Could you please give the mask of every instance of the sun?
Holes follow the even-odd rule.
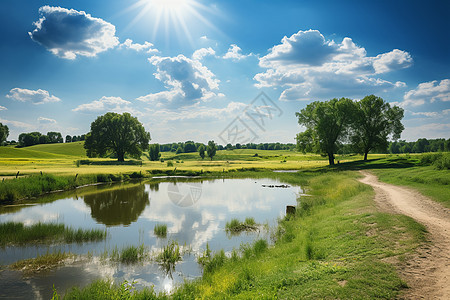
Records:
[[[198,2],[198,0],[140,0],[128,8],[131,10],[138,10],[138,13],[127,27],[131,27],[143,18],[150,20],[151,24],[150,29],[154,38],[160,30],[168,37],[173,31],[179,36],[187,39],[193,45],[191,34],[194,23],[198,24],[200,22],[202,26],[204,26],[216,29],[203,14],[211,15],[215,13],[208,7]]]

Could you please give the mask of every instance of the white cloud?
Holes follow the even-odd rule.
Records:
[[[251,55],[252,54],[246,55],[242,54],[242,49],[235,44],[231,44],[230,47],[227,52],[223,57],[223,59],[231,59],[235,61],[237,61],[245,58]]]
[[[406,126],[404,131],[402,134],[402,138],[411,141],[415,141],[420,138],[427,137],[428,139],[441,138],[450,138],[450,124],[440,123],[430,123],[426,124],[412,127]]]
[[[103,96],[101,99],[90,102],[91,103],[81,104],[72,111],[79,112],[84,112],[88,113],[93,112],[107,112],[109,111],[118,113],[129,112],[134,115],[142,115],[142,113],[136,110],[130,106],[132,103],[119,97],[111,97]]]
[[[440,112],[412,112],[410,113],[414,116],[420,116],[431,117],[436,118],[445,117],[449,115],[450,115],[450,109],[446,109]]]
[[[343,39],[341,43],[326,39],[319,31],[315,30],[298,31],[290,37],[284,37],[279,44],[272,47],[267,55],[260,58],[259,65],[267,70],[262,73],[256,74],[254,78],[257,82],[256,87],[283,87],[280,100],[311,100],[315,98],[325,99],[338,96],[356,97],[405,86],[403,82],[394,83],[374,76],[398,69],[409,67],[412,63],[412,59],[409,53],[396,49],[390,52],[371,57],[367,56],[367,51],[354,43],[352,39],[347,37]]]
[[[105,51],[118,45],[119,43],[118,39],[115,35],[115,26],[99,18],[95,18],[83,11],[58,7],[43,6],[38,10],[41,16],[39,20],[34,23],[36,28],[31,32],[29,32],[30,37],[36,42],[40,44],[59,57],[67,59],[75,59],[77,55],[91,57],[95,56],[99,53]]]
[[[4,119],[0,118],[0,123],[1,123],[12,126],[19,128],[28,129],[26,130],[31,130],[35,128],[36,127],[30,124],[18,121]]]
[[[48,118],[42,117],[40,117],[37,119],[39,124],[56,124],[57,122],[56,120]]]
[[[213,91],[218,90],[220,80],[216,79],[214,74],[198,60],[188,58],[183,55],[179,55],[175,57],[164,57],[154,56],[148,59],[150,63],[156,66],[157,70],[154,76],[165,84],[168,90],[151,94],[137,98],[138,101],[148,102],[160,107],[165,105],[179,107],[193,104],[219,96]]]
[[[239,102],[230,102],[226,107],[222,108],[213,108],[202,106],[197,105],[183,108],[175,110],[166,109],[158,110],[148,110],[150,114],[152,114],[163,122],[172,121],[202,120],[225,120],[235,116],[242,112],[243,110],[248,104],[243,103]]]
[[[210,47],[206,48],[202,48],[195,51],[192,56],[192,59],[196,60],[200,60],[204,58],[203,57],[210,55],[215,55],[215,51]]]
[[[36,90],[23,89],[19,88],[14,88],[5,96],[8,98],[23,102],[30,102],[36,105],[41,104],[61,101],[61,99],[53,95],[50,95],[48,91],[40,89]]]
[[[205,35],[203,36],[201,36],[200,39],[204,41],[207,41],[208,39],[209,38]]]
[[[3,106],[0,106],[0,111],[7,110],[7,108]]]
[[[399,104],[404,107],[409,106],[419,106],[424,104],[428,102],[432,103],[436,101],[443,101],[447,102],[450,101],[450,79],[445,79],[440,81],[440,82],[436,80],[419,84],[416,88],[405,93],[403,102]]]
[[[145,51],[147,52],[145,53],[155,53],[159,52],[157,49],[152,46],[154,46],[152,43],[145,41],[144,44],[134,43],[132,42],[134,41],[130,39],[126,39],[126,41],[120,45],[120,48],[124,48],[134,50],[138,52]]]

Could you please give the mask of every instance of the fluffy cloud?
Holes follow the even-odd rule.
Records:
[[[61,101],[62,100],[53,95],[50,95],[48,91],[40,89],[36,90],[23,89],[19,88],[14,88],[5,96],[8,98],[23,102],[30,102],[36,105],[41,104]]]
[[[450,79],[445,79],[438,82],[437,80],[423,83],[420,83],[416,88],[405,93],[403,102],[399,104],[404,107],[407,106],[419,106],[424,104],[427,102],[433,103],[435,101],[450,101]]]
[[[32,130],[36,127],[35,126],[30,124],[18,121],[4,119],[0,118],[0,123],[5,124],[9,126],[12,126],[18,128],[22,128],[28,130]]]
[[[0,111],[7,110],[7,108],[3,106],[0,106]]]
[[[120,48],[124,48],[134,50],[138,52],[145,51],[147,52],[145,53],[155,53],[160,52],[155,48],[152,47],[155,46],[151,43],[146,41],[143,43],[145,44],[133,43],[133,40],[129,39],[126,39],[126,41],[120,45]]]
[[[123,99],[119,97],[111,97],[103,96],[101,99],[90,102],[92,103],[81,104],[72,111],[79,112],[84,112],[89,113],[94,112],[98,113],[99,112],[105,112],[110,111],[118,113],[129,112],[135,115],[141,115],[141,113],[130,106],[131,102]]]
[[[56,120],[48,118],[42,117],[40,117],[37,119],[39,124],[56,124],[57,122]]]
[[[223,57],[225,59],[231,59],[235,61],[237,61],[245,58],[251,55],[245,55],[241,53],[242,49],[235,44],[231,44],[230,47],[227,52]]]
[[[297,32],[290,37],[284,37],[279,45],[272,47],[267,55],[260,58],[259,65],[267,70],[262,73],[256,74],[254,78],[257,82],[256,87],[283,87],[280,100],[310,100],[314,98],[324,99],[339,96],[360,96],[364,94],[377,92],[397,87],[402,87],[406,84],[399,82],[394,83],[376,77],[376,75],[408,67],[412,64],[412,59],[409,53],[396,49],[390,52],[381,54],[374,57],[368,57],[365,49],[355,44],[351,38],[345,37],[340,44],[326,39],[318,30],[310,30]]]
[[[405,125],[405,129],[402,133],[402,139],[405,139],[409,141],[415,141],[420,138],[426,137],[430,139],[439,138],[450,138],[450,123],[428,123],[430,124],[425,124],[417,126],[409,126]]]
[[[213,108],[202,106],[197,105],[189,107],[182,108],[175,111],[166,109],[160,110],[149,110],[149,113],[160,120],[162,117],[162,122],[172,121],[203,120],[225,120],[235,116],[242,112],[248,105],[244,103],[238,102],[230,102],[226,107],[222,108]]]
[[[43,6],[38,10],[41,16],[39,20],[34,23],[35,29],[28,33],[32,39],[46,48],[54,54],[62,58],[69,59],[75,59],[77,55],[91,57],[95,56],[99,53],[105,51],[118,45],[119,43],[118,39],[115,35],[115,26],[99,18],[95,18],[83,11],[80,11],[58,7]]]
[[[200,60],[204,58],[203,57],[210,55],[215,55],[215,51],[210,47],[206,48],[202,48],[195,51],[192,56],[192,59],[196,60]]]
[[[165,84],[168,90],[151,94],[137,98],[137,100],[151,103],[160,107],[166,105],[179,107],[181,106],[190,105],[216,97],[221,95],[213,92],[218,89],[219,80],[214,78],[214,74],[198,60],[188,58],[183,55],[179,55],[175,57],[164,57],[154,56],[148,59],[150,63],[156,66],[157,70],[154,76]]]
[[[414,116],[420,116],[436,118],[440,118],[445,117],[446,119],[449,114],[450,116],[450,109],[445,109],[439,112],[409,112]]]

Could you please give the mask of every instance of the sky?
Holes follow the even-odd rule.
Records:
[[[107,112],[129,112],[138,119],[151,134],[153,144],[192,140],[205,143],[210,140],[223,144],[271,142],[294,143],[296,134],[304,129],[298,123],[295,114],[312,102],[344,97],[358,100],[372,93],[405,110],[401,140],[413,141],[422,138],[450,138],[450,1],[382,1],[280,1],[246,0],[211,1],[201,0],[118,0],[101,1],[80,0],[3,0],[0,15],[0,122],[10,128],[9,140],[17,140],[19,133],[58,131],[65,135],[79,135],[89,132],[91,122]]]

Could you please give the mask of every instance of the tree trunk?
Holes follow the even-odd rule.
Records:
[[[365,152],[364,155],[364,161],[367,161],[368,152]]]
[[[118,157],[118,161],[123,162],[124,162],[124,154],[122,151],[121,153],[117,153]]]
[[[329,165],[334,165],[334,154],[332,153],[328,153]]]

